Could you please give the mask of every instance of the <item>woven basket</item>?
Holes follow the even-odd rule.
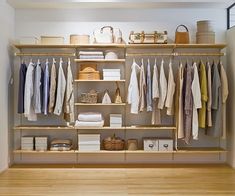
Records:
[[[104,139],[103,142],[104,150],[114,151],[119,150],[124,150],[125,148],[125,141],[121,139],[116,139],[112,138],[114,139],[109,140],[111,139]]]

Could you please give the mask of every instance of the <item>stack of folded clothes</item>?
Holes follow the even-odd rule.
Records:
[[[68,139],[55,139],[51,141],[50,148],[51,151],[70,151],[72,148],[72,141]]]
[[[104,59],[104,53],[101,51],[80,51],[79,54],[79,58],[82,59]]]
[[[75,127],[103,127],[104,125],[104,121],[101,113],[87,112],[85,113],[80,113],[78,116],[78,120],[76,120]]]

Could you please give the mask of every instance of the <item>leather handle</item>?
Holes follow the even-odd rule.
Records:
[[[187,32],[189,32],[187,27],[184,25],[182,24],[178,26],[177,25],[176,32],[178,32],[179,27],[184,27],[185,28]]]
[[[102,34],[104,29],[109,28],[112,34],[113,34],[113,27],[111,26],[103,26],[100,31]]]

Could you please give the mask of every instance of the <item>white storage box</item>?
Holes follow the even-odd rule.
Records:
[[[87,145],[94,144],[100,144],[100,134],[78,134],[78,144],[89,144]]]
[[[60,45],[64,44],[64,37],[56,36],[41,36],[41,44],[46,45]]]
[[[44,144],[47,144],[48,142],[48,138],[46,137],[35,137],[35,144],[37,145],[38,144],[42,144],[40,143]]]
[[[122,127],[122,114],[110,114],[110,127]]]
[[[35,37],[31,37],[25,36],[24,37],[20,37],[19,40],[19,44],[26,44],[30,45],[37,44],[39,43],[39,39]]]
[[[171,139],[161,139],[157,140],[159,141],[159,151],[173,151],[173,140]]]
[[[120,80],[120,76],[105,76],[104,78],[103,76],[103,80]]]
[[[121,73],[120,75],[120,72],[103,72],[103,76],[106,77],[120,77]]]
[[[79,144],[78,149],[80,151],[100,151],[100,144],[89,144],[91,145],[87,144]]]
[[[144,147],[144,151],[158,151],[158,139],[156,138],[143,138]]]

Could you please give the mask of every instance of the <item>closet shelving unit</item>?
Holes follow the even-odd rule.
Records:
[[[115,60],[79,59],[74,60],[76,64],[83,63],[87,63],[91,62],[99,64],[104,64],[109,63],[111,66],[117,64],[125,64],[128,57],[141,56],[149,56],[153,55],[160,56],[162,55],[175,57],[180,55],[185,56],[192,56],[194,53],[196,57],[205,53],[192,52],[187,54],[180,52],[176,52],[177,49],[197,49],[197,51],[201,49],[212,49],[217,51],[217,53],[211,53],[211,56],[223,56],[224,54],[220,52],[220,51],[227,46],[224,44],[97,44],[75,45],[39,45],[15,45],[16,48],[20,50],[20,53],[16,53],[16,56],[49,56],[53,54],[52,56],[77,56],[78,50],[89,49],[120,49],[124,50],[125,58]],[[23,154],[125,154],[125,156],[129,154],[172,154],[217,154],[224,153],[227,151],[220,147],[207,147],[203,148],[195,147],[183,147],[176,150],[164,152],[150,152],[141,150],[133,151],[129,151],[125,150],[121,151],[104,151],[106,150],[87,152],[82,152],[77,150],[65,151],[61,152],[49,151],[34,151],[14,150],[13,153],[22,155]],[[125,132],[128,131],[167,131],[171,130],[174,135],[177,131],[176,125],[149,126],[126,126],[126,120],[124,120],[125,125],[122,127],[113,127],[105,126],[101,128],[89,127],[79,128],[71,126],[69,127],[62,125],[45,126],[35,125],[20,125],[13,127],[13,131],[19,131],[21,132],[25,130],[34,132],[39,130],[48,131],[48,132],[61,130],[62,131],[77,131],[78,134],[80,130],[120,130]],[[75,81],[74,79],[75,84],[82,83],[102,83],[120,82],[125,84],[126,78],[118,81],[114,80],[78,80],[74,75]],[[38,49],[55,49],[62,52],[50,53],[25,53],[21,52],[21,49],[34,49],[34,51]],[[83,107],[84,106],[105,106],[109,107],[116,106],[122,106],[126,111],[126,104],[106,104],[108,105],[100,104],[89,104],[75,103],[75,106]],[[133,49],[146,49],[151,52],[149,52],[146,54],[139,52],[132,54],[128,53],[128,51]],[[155,53],[150,51],[153,49],[170,49],[173,51],[170,53]],[[63,49],[74,49],[75,53],[63,53]],[[77,99],[76,94],[74,99]],[[207,52],[206,55],[210,55]],[[123,69],[126,70],[127,68]]]

